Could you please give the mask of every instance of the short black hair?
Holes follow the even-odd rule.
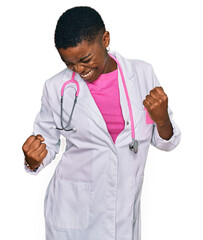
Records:
[[[103,21],[99,13],[94,9],[90,7],[84,6],[79,6],[81,7],[76,7],[69,9],[65,12],[62,14],[57,23],[55,33],[55,45],[57,49],[62,48],[74,47],[76,46],[84,40],[88,41],[89,42],[94,42],[94,41],[101,31],[103,34],[105,31],[105,26]]]

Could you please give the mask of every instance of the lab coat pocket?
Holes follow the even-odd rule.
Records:
[[[153,128],[153,124],[149,123],[149,119],[147,119],[146,110],[142,109],[144,110],[139,110],[139,115],[135,120],[135,137],[138,141],[143,142],[148,141],[146,142],[150,142],[152,135]]]
[[[152,119],[151,119],[149,114],[146,108],[143,109],[146,111],[146,124],[153,124],[154,123]]]
[[[90,204],[91,196],[91,184],[88,182],[72,182],[65,180],[59,180],[56,184],[55,195],[55,199],[53,211],[53,225],[59,228],[79,229],[83,229],[87,228],[89,221]]]

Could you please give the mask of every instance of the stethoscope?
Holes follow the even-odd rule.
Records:
[[[71,80],[66,81],[63,85],[61,89],[61,115],[60,113],[61,128],[55,128],[59,130],[70,131],[77,131],[76,128],[67,128],[70,126],[72,118],[76,103],[77,103],[77,99],[80,91],[79,84],[75,79],[74,81],[75,73],[74,71],[71,78]],[[72,83],[76,84],[77,89],[76,90],[75,97],[73,105],[69,119],[68,123],[64,127],[63,120],[63,100],[65,87],[70,83]],[[132,141],[129,145],[129,149],[134,152],[137,153],[138,149],[138,142],[135,138],[134,122],[131,104],[127,89],[125,80],[123,72],[120,64],[116,58],[110,54],[109,54],[115,61],[117,64],[120,71],[122,81],[125,93],[129,111],[131,127],[131,131]]]

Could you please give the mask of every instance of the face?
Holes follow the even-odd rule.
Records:
[[[99,37],[92,43],[88,43],[90,42],[84,40],[81,43],[74,47],[70,47],[66,49],[62,48],[58,49],[61,58],[64,62],[68,68],[77,73],[80,74],[81,78],[88,82],[92,82],[96,80],[101,74],[106,73],[107,73],[113,70],[112,60],[107,53],[106,48],[109,44],[110,39],[109,34],[110,33],[106,32],[99,38]]]

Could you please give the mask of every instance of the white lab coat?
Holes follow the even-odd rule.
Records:
[[[143,100],[150,90],[159,84],[151,66],[143,61],[125,59],[116,52],[112,53],[118,60],[123,70],[134,117],[135,137],[139,144],[137,153],[130,151],[128,146],[131,141],[131,133],[130,120],[126,97],[119,72],[120,103],[125,124],[125,128],[118,136],[114,145],[105,122],[84,80],[77,73],[75,79],[79,82],[80,91],[70,127],[74,127],[78,130],[69,132],[57,130],[56,126],[60,128],[60,91],[64,82],[71,79],[72,72],[67,68],[47,81],[44,87],[41,110],[37,116],[34,125],[34,134],[41,134],[44,138],[49,153],[44,160],[44,166],[41,165],[35,173],[28,170],[31,174],[36,174],[54,159],[55,155],[59,150],[61,133],[66,139],[67,146],[51,180],[46,193],[44,210],[46,227],[46,240],[140,240],[140,199],[146,160],[150,143],[159,149],[169,151],[175,148],[180,140],[180,131],[171,118],[174,133],[170,140],[163,140],[159,135],[155,124],[146,124],[146,112],[143,105]],[[71,84],[66,87],[64,94],[64,124],[68,121],[75,94],[75,85]],[[169,109],[170,119],[172,114]]]

